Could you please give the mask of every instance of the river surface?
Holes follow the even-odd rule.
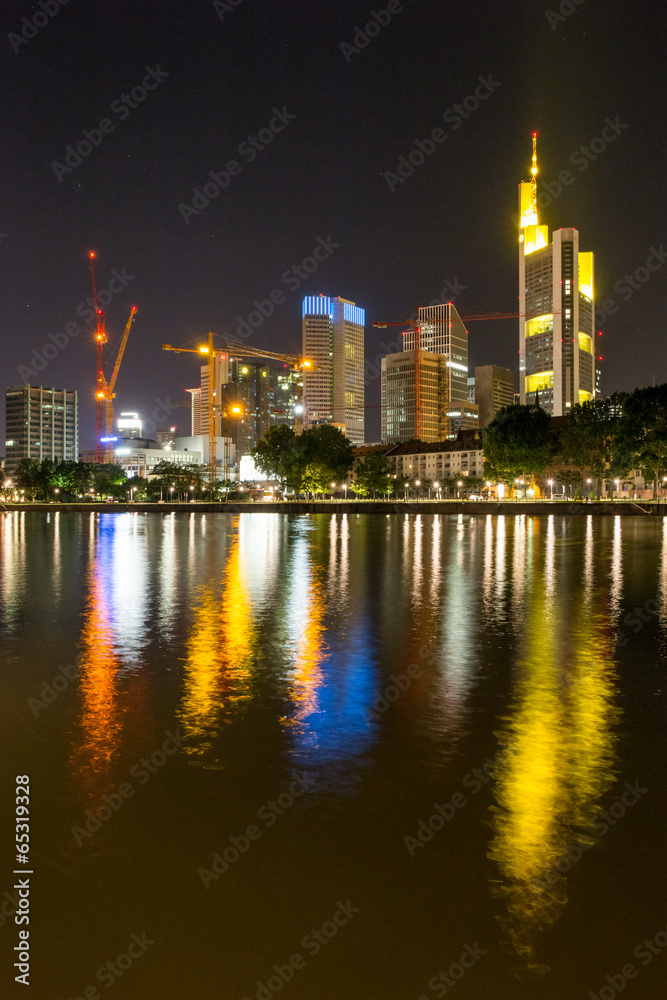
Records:
[[[1,514],[2,726],[4,842],[0,916],[1,994],[52,1000],[97,996],[131,1000],[371,1000],[591,1000],[659,1000],[667,982],[665,879],[665,668],[667,660],[667,519],[581,516],[354,515],[61,513]],[[30,778],[30,990],[14,984],[13,822],[15,774]]]

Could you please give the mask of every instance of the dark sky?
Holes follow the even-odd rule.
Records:
[[[597,305],[614,300],[603,323],[604,393],[667,380],[661,315],[667,267],[659,265],[665,241],[664,162],[664,6],[654,0],[594,0],[559,3],[392,0],[390,17],[384,0],[226,0],[108,0],[30,3],[6,0],[2,4],[4,127],[2,187],[2,385],[25,381],[79,389],[81,448],[93,447],[95,354],[90,327],[76,311],[91,293],[86,251],[98,250],[98,287],[108,288],[114,270],[127,276],[106,308],[110,360],[133,304],[139,308],[117,385],[116,409],[137,409],[148,421],[165,400],[185,400],[183,388],[198,383],[197,358],[161,352],[161,343],[183,344],[211,331],[235,334],[239,320],[279,288],[286,296],[247,342],[275,350],[299,350],[303,294],[341,294],[367,309],[366,357],[373,361],[397,332],[371,328],[371,319],[403,319],[418,305],[453,296],[461,314],[517,309],[517,183],[529,175],[532,129],[538,130],[541,183],[568,169],[572,179],[542,212],[542,223],[579,228],[581,249],[596,252]],[[518,320],[470,324],[470,365],[495,363],[517,368]],[[393,192],[385,175],[438,127],[447,138]],[[241,169],[197,216],[178,209],[233,159]],[[105,117],[113,127],[67,172],[56,165]],[[305,280],[283,275],[311,255],[319,239],[335,248]],[[379,378],[368,374],[367,440],[379,438]],[[287,111],[287,125],[252,159],[244,140],[279,122],[274,110]],[[374,12],[385,22],[358,52],[341,49]],[[482,77],[492,90],[464,120],[446,111],[475,93]],[[119,102],[147,77],[152,90],[132,108]],[[65,345],[37,372],[50,332]],[[175,422],[188,434],[189,413],[178,408],[163,424]],[[57,338],[68,323],[78,324],[80,335]],[[635,290],[624,282],[638,270]],[[592,146],[590,160],[577,150]]]

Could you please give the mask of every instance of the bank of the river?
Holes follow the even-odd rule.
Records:
[[[539,515],[554,514],[568,516],[596,515],[650,516],[667,516],[667,502],[630,501],[626,500],[582,502],[546,501],[472,501],[454,500],[450,501],[358,500],[326,500],[322,501],[295,501],[214,503],[206,502],[178,503],[169,502],[157,503],[140,502],[126,503],[2,503],[0,510],[10,511],[51,512],[60,511],[84,513],[95,512],[109,512],[162,513],[181,512],[210,513],[214,512],[243,513],[249,512],[302,513],[395,514],[411,513],[430,514],[509,515]]]

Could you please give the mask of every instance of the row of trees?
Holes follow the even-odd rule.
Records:
[[[561,421],[552,420],[545,410],[532,406],[514,406],[501,411],[484,432],[484,479],[505,482],[541,475],[547,467],[560,466],[559,480],[577,488],[585,477],[595,482],[595,492],[600,493],[603,481],[627,479],[633,470],[639,470],[646,484],[652,484],[655,497],[667,470],[667,383],[576,404]]]
[[[353,446],[338,428],[331,425],[323,425],[308,429],[298,435],[285,424],[268,429],[264,439],[257,444],[252,453],[256,467],[272,479],[277,479],[282,489],[290,488],[297,492],[318,494],[331,492],[333,483],[340,483],[345,480],[353,462]]]
[[[96,495],[121,500],[126,498],[128,482],[125,472],[118,466],[111,464],[100,464],[63,461],[23,459],[18,464],[14,474],[4,485],[4,496],[11,496],[15,493],[23,493],[28,500],[74,499],[83,496]]]

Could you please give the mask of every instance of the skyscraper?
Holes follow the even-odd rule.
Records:
[[[6,463],[5,470],[11,477],[21,459],[30,458],[39,461],[46,459],[58,461],[78,461],[78,392],[71,390],[19,385],[9,387],[6,392]]]
[[[478,422],[477,404],[468,401],[468,333],[455,307],[450,302],[437,305],[419,308],[415,326],[403,333],[403,352],[386,356],[382,361],[382,441],[387,442],[418,439],[429,442],[455,437],[459,429],[476,427]]]
[[[536,137],[534,132],[531,180],[519,184],[519,212],[521,232],[519,239],[519,299],[520,403],[535,402],[554,416],[564,415],[572,405],[595,398],[594,318],[594,253],[579,251],[579,231],[570,227],[555,231],[549,243],[548,226],[538,224]]]
[[[487,427],[501,409],[514,405],[514,378],[512,373],[509,369],[493,365],[476,366],[474,381],[474,399],[479,408],[479,429]]]
[[[305,297],[303,302],[302,325],[303,354],[314,362],[319,370],[304,374],[303,399],[305,428],[324,422],[339,425],[353,444],[360,445],[364,443],[364,340],[365,310],[347,299],[320,295]]]

